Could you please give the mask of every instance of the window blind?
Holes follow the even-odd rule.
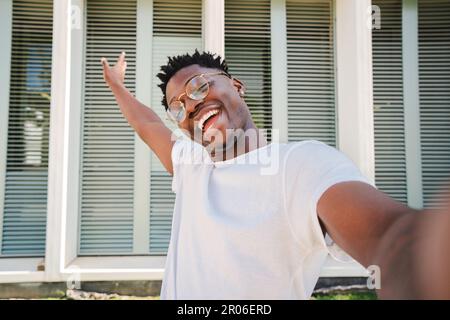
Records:
[[[6,173],[1,254],[3,256],[43,256],[45,251],[48,163],[49,128],[51,77],[52,43],[52,12],[53,2],[49,0],[36,1],[22,0],[13,0],[12,32],[9,104],[8,127]]]
[[[261,1],[257,0],[246,1],[230,0],[225,0],[225,55],[231,75],[238,78],[244,82],[246,86],[246,91],[244,99],[249,107],[252,117],[257,127],[263,129],[271,129],[272,125],[271,78],[271,49],[270,0]],[[270,139],[270,131],[268,137]]]
[[[335,81],[334,60],[334,36],[333,13],[333,0],[286,0],[287,28],[288,100],[288,141],[298,141],[308,139],[314,139],[319,140],[332,146],[336,145]]]

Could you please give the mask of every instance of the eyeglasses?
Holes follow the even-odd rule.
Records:
[[[169,104],[167,112],[169,119],[177,123],[181,122],[185,119],[186,115],[185,103],[180,100],[182,96],[186,95],[188,97],[193,100],[200,101],[206,98],[209,92],[210,86],[210,82],[204,77],[207,76],[224,75],[231,79],[231,77],[228,73],[224,72],[218,72],[216,73],[207,73],[196,75],[186,81],[185,86],[185,92],[180,95],[177,100],[175,100]]]

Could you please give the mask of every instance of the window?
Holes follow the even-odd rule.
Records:
[[[13,0],[12,5],[12,32],[10,76],[7,151],[2,235],[0,252],[1,256],[44,256],[45,250],[47,195],[48,152],[49,144],[49,128],[52,46],[52,1],[46,0],[41,1]]]

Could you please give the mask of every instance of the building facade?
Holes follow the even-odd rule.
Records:
[[[247,84],[246,100],[257,126],[269,130],[269,138],[286,142],[315,139],[336,147],[348,155],[379,188],[396,199],[416,208],[440,206],[436,194],[443,182],[450,177],[450,0],[166,0],[0,0],[0,34],[4,46],[0,57],[0,282],[64,281],[76,274],[83,281],[132,280],[162,280],[169,241],[174,197],[170,187],[171,179],[157,158],[126,123],[103,79],[100,57],[106,56],[111,62],[125,50],[128,64],[126,84],[139,100],[153,109],[166,121],[156,74],[169,56],[200,50],[215,52],[227,58],[231,73]],[[341,263],[330,259],[321,276],[366,276],[366,271],[355,262]]]

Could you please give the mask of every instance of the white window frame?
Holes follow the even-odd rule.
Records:
[[[45,271],[37,271],[38,266],[43,266],[44,260],[43,258],[4,258],[6,257],[0,259],[0,283],[9,283],[32,282],[41,282],[46,281],[45,275]]]
[[[217,54],[224,58],[225,54],[225,0],[202,0],[202,31],[203,47],[205,51],[209,51]]]
[[[408,206],[418,209],[423,208],[422,173],[421,158],[420,116],[419,77],[419,60],[418,27],[418,0],[402,0],[402,34],[403,86],[405,145],[406,171],[407,191]]]
[[[71,27],[71,0],[54,1],[53,14],[53,40],[52,63],[51,98],[48,182],[47,219],[45,269],[46,281],[59,281],[61,269],[64,265],[66,238],[68,232],[67,221],[71,219],[68,214],[69,194],[69,169],[70,159],[69,155],[73,148],[69,148],[71,123],[70,114],[75,106],[71,105],[71,73],[74,68],[71,64],[71,42],[72,38]]]
[[[150,178],[151,172],[151,154],[148,147],[135,132],[135,152],[134,185],[134,224],[133,237],[134,235],[133,250],[133,254],[148,254],[149,248],[150,216],[150,190],[152,182]],[[136,42],[137,46],[136,51],[136,96],[144,105],[148,106],[152,105],[151,87],[153,74],[152,69],[153,0],[137,0],[137,37]],[[151,29],[151,34],[148,33]]]
[[[371,7],[371,0],[336,0],[336,55],[338,134],[338,147],[358,165],[364,175],[374,183],[375,177],[374,134],[373,105],[372,62],[372,41],[371,30],[367,24],[371,17],[368,11]]]
[[[278,135],[280,143],[288,143],[288,89],[287,80],[288,76],[287,65],[287,51],[286,8],[286,0],[271,0],[271,73],[272,109],[272,129],[273,133],[278,132]]]

